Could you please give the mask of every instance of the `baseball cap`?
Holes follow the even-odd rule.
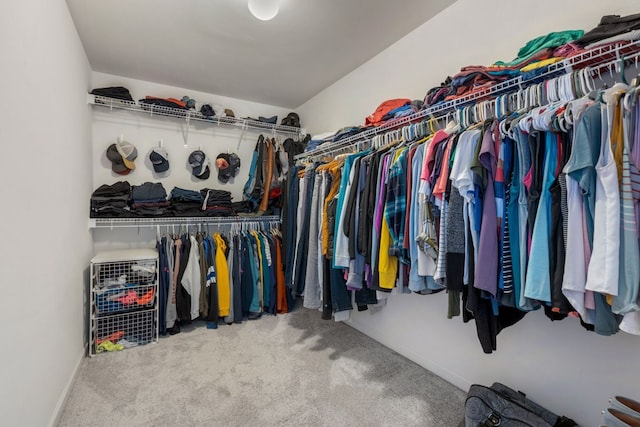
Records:
[[[300,120],[299,115],[294,112],[290,112],[286,117],[282,119],[281,124],[282,125],[293,127],[300,127]]]
[[[111,161],[112,165],[112,171],[121,175],[127,175],[131,170],[125,164],[121,155],[117,149],[116,144],[111,144],[106,151],[106,157]]]
[[[230,178],[237,175],[240,167],[240,158],[234,153],[222,153],[217,156],[216,161],[216,165],[218,168],[218,179],[224,183],[228,182]]]
[[[167,171],[169,168],[168,154],[165,149],[161,147],[157,147],[152,150],[149,155],[149,158],[153,166],[154,171],[157,173],[161,173]]]
[[[203,180],[208,179],[210,175],[209,160],[205,153],[201,150],[197,150],[192,152],[189,156],[188,160],[189,164],[193,169],[192,174],[196,177]]]
[[[210,104],[203,104],[200,109],[200,113],[205,117],[209,118],[215,116],[216,114],[213,108]]]
[[[137,157],[137,150],[135,146],[129,142],[125,141],[118,141],[115,145],[118,152],[122,157],[122,159],[126,167],[131,170],[135,169],[135,164],[134,162]]]

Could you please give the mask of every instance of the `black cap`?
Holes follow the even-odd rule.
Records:
[[[218,168],[218,178],[222,183],[227,183],[231,177],[234,177],[238,174],[241,162],[239,157],[234,153],[229,154],[227,153],[222,153],[217,156],[216,160],[216,164]]]
[[[166,172],[169,168],[168,154],[164,148],[158,147],[151,151],[149,158],[153,166],[155,172],[158,173]]]
[[[188,159],[189,165],[193,168],[192,173],[194,176],[200,179],[205,180],[209,178],[210,174],[209,162],[208,158],[204,152],[200,150],[196,150],[190,154]]]
[[[300,127],[300,122],[299,115],[294,112],[290,112],[286,117],[282,119],[281,124],[281,125],[293,127]]]

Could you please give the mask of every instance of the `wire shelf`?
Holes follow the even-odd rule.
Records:
[[[192,217],[144,218],[89,218],[89,229],[102,228],[126,228],[166,226],[195,225],[225,225],[254,223],[258,224],[273,223],[280,223],[280,217],[276,215],[265,215],[261,216],[243,216],[221,217]]]
[[[155,283],[157,276],[157,254],[154,259],[138,260],[129,260],[123,261],[94,263],[93,274],[93,282],[94,290],[121,289],[134,285],[146,285]]]
[[[190,109],[173,108],[151,104],[139,103],[135,101],[128,101],[90,94],[88,97],[88,103],[95,106],[106,108],[112,110],[123,110],[147,114],[151,116],[171,117],[186,120],[188,125],[190,121],[192,121],[238,128],[244,130],[268,131],[274,134],[279,133],[298,137],[306,135],[306,130],[302,128],[266,123],[255,120],[230,117],[224,117],[216,116],[208,117],[197,111]]]
[[[375,136],[400,127],[420,121],[428,117],[442,117],[443,113],[448,113],[469,103],[479,101],[494,96],[521,89],[546,78],[565,73],[569,73],[576,69],[591,67],[595,70],[609,66],[622,59],[634,59],[640,56],[640,40],[635,42],[609,44],[596,47],[553,64],[549,65],[545,71],[533,77],[524,79],[521,75],[505,81],[451,100],[437,104],[408,116],[395,120],[390,121],[382,125],[343,139],[334,143],[325,142],[313,150],[296,155],[295,159],[313,158],[346,148],[360,142],[369,140]]]
[[[155,284],[139,285],[133,285],[129,284],[124,286],[96,291],[93,296],[93,302],[96,308],[96,316],[100,317],[120,313],[135,311],[147,308],[152,308],[156,302],[156,288]]]
[[[157,308],[147,310],[121,314],[105,317],[96,318],[92,320],[92,326],[94,330],[94,335],[90,347],[90,355],[124,350],[125,349],[154,342],[158,342],[158,329]]]

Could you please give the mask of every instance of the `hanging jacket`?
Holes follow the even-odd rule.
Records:
[[[182,279],[184,275],[188,261],[190,250],[190,242],[187,236],[182,236],[182,238],[176,240],[176,259],[177,271],[175,279],[176,287],[176,306],[178,319],[183,322],[189,322],[191,319],[190,315],[191,305],[190,295],[182,284]]]
[[[190,248],[189,254],[181,282],[183,288],[189,296],[189,314],[191,320],[198,318],[199,314],[200,280],[200,258],[197,241],[194,236],[189,236]]]

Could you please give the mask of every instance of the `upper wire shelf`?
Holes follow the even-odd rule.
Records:
[[[242,216],[220,217],[174,217],[152,218],[89,218],[89,229],[104,228],[138,228],[164,226],[197,225],[221,225],[244,224],[254,224],[258,225],[268,223],[280,223],[280,217],[276,215],[264,215],[260,216]]]
[[[494,85],[457,98],[453,100],[442,102],[408,116],[387,122],[381,125],[332,143],[327,142],[312,150],[294,156],[296,160],[318,156],[346,148],[357,143],[369,140],[375,136],[400,127],[420,121],[428,117],[436,118],[436,114],[440,116],[466,104],[482,100],[494,96],[521,89],[555,75],[572,72],[574,70],[587,67],[601,68],[603,64],[608,66],[619,60],[624,60],[627,55],[637,57],[640,50],[640,40],[632,42],[607,44],[593,48],[547,66],[545,71],[527,78],[521,75]]]
[[[186,120],[187,124],[192,121],[238,128],[243,130],[248,129],[265,132],[269,131],[275,133],[290,135],[298,137],[306,134],[305,129],[296,127],[265,123],[255,120],[231,117],[223,116],[225,117],[216,116],[208,117],[199,112],[192,109],[183,109],[135,102],[117,99],[96,95],[88,94],[88,101],[89,104],[113,110],[123,110],[143,113],[152,116],[172,117]]]

